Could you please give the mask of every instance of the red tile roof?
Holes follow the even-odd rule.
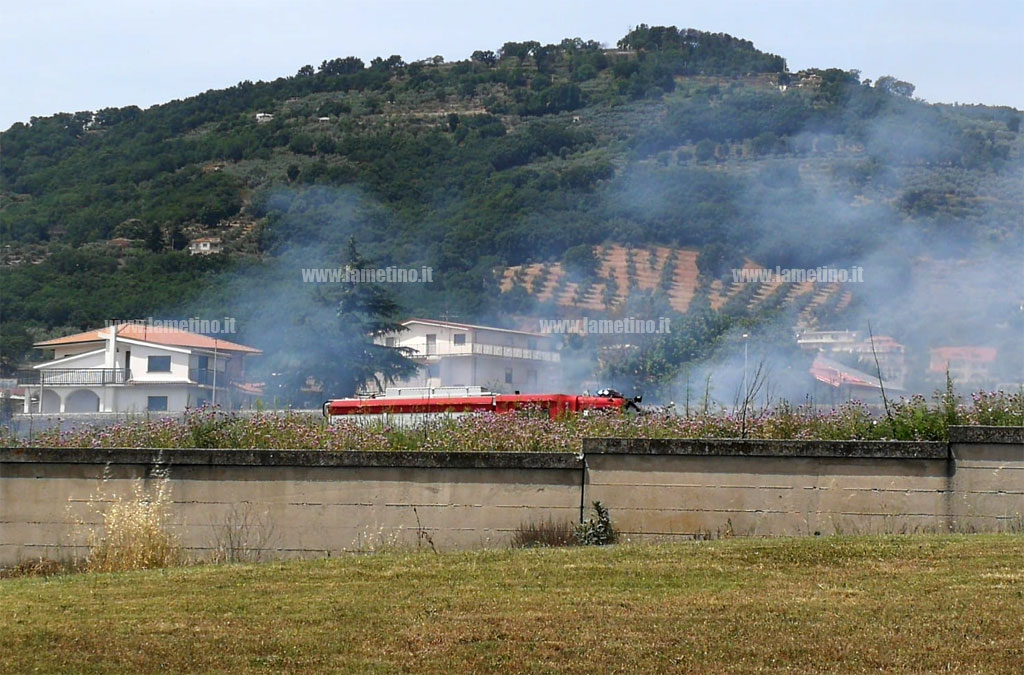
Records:
[[[118,337],[177,347],[230,351],[255,354],[261,354],[262,350],[229,341],[171,328],[150,326],[143,324],[126,323],[118,325]],[[35,347],[44,348],[83,343],[103,341],[109,336],[109,327],[35,343]]]
[[[961,361],[976,364],[986,364],[993,363],[996,359],[998,349],[991,347],[984,347],[965,346],[961,347],[940,347],[931,349],[931,357],[930,370],[934,372],[944,371],[950,362]]]

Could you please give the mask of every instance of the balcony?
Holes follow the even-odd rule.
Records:
[[[438,357],[468,355],[479,355],[528,360],[554,362],[560,362],[560,353],[556,351],[525,348],[519,347],[481,343],[469,343],[460,345],[428,345],[425,353],[418,353],[413,357]]]
[[[22,370],[17,373],[18,383],[25,386],[94,386],[123,385],[128,383],[131,379],[131,369],[119,368],[49,368],[45,369]]]
[[[226,387],[229,383],[229,379],[226,373],[220,372],[215,373],[213,369],[190,368],[188,372],[189,380],[194,383],[207,386],[213,386],[215,382],[218,388]]]

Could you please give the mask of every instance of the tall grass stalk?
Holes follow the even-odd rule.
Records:
[[[111,489],[109,476],[105,476],[99,489],[88,499],[87,506],[90,516],[89,520],[79,519],[75,522],[78,533],[84,531],[88,553],[82,564],[83,569],[94,572],[114,572],[174,566],[185,563],[184,549],[169,527],[170,483],[166,472],[156,477],[151,488],[147,490],[142,479],[133,480],[131,493],[127,496]]]

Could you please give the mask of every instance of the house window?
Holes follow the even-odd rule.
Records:
[[[167,411],[168,407],[168,396],[148,396],[147,410],[152,411]]]
[[[427,367],[427,374],[429,378],[440,378],[440,364],[429,364]]]
[[[209,367],[209,356],[198,356],[198,368],[201,370],[207,370]]]
[[[505,384],[513,384],[513,368],[505,368]]]
[[[171,356],[148,356],[148,372],[171,372],[170,364]]]
[[[437,334],[426,334],[426,355],[435,355],[437,352],[436,346],[437,340]]]
[[[454,334],[453,341],[454,345],[466,345],[466,334]]]
[[[387,339],[386,337],[385,343],[386,347],[392,348],[396,347],[396,338],[392,337],[388,337]]]

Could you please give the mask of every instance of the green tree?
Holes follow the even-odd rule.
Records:
[[[170,230],[169,239],[169,243],[172,250],[177,251],[185,249],[188,245],[188,238],[185,236],[181,226],[179,223],[175,223]]]
[[[886,75],[878,78],[874,85],[875,88],[894,95],[902,96],[908,98],[912,97],[916,86],[908,82],[899,80],[891,76]]]
[[[471,60],[489,67],[493,66],[498,62],[498,57],[492,50],[477,50],[472,53]]]
[[[355,57],[346,57],[344,58],[334,59],[330,61],[323,61],[319,69],[320,73],[327,75],[348,75],[361,72],[365,67],[363,61]]]
[[[382,388],[398,379],[414,374],[419,366],[409,358],[412,350],[376,344],[375,339],[401,332],[406,328],[399,322],[401,311],[390,290],[377,283],[345,283],[317,286],[306,299],[297,298],[289,313],[293,318],[285,329],[290,348],[270,357],[269,369],[274,373],[268,393],[290,400],[297,405],[318,404],[324,398],[350,397],[370,384]],[[358,252],[354,238],[350,238],[345,248],[344,267],[353,270],[369,269],[374,266]]]
[[[23,325],[19,323],[5,322],[0,329],[0,375],[5,377],[13,375],[21,362],[32,347],[33,340]]]
[[[695,150],[695,155],[697,160],[702,162],[710,160],[714,157],[715,149],[716,144],[709,139],[704,139],[697,143]]]
[[[160,226],[155,222],[151,224],[145,237],[145,244],[146,248],[153,252],[161,252],[164,248],[164,244],[163,235]]]
[[[584,279],[592,279],[596,274],[599,262],[591,246],[587,245],[578,245],[572,247],[566,251],[563,257],[563,263],[566,269],[570,274],[577,275]]]

